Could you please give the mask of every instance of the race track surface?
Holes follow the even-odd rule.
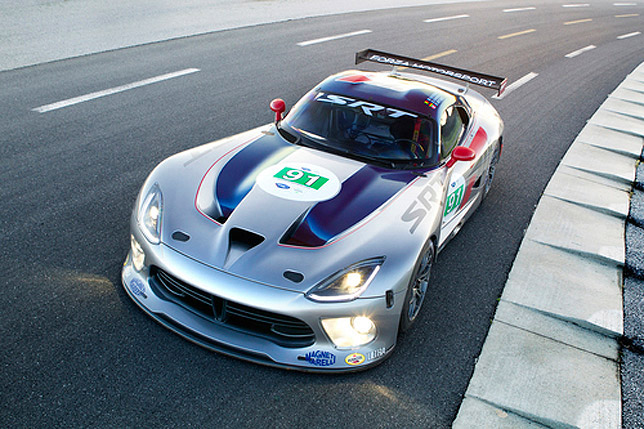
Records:
[[[543,189],[574,137],[609,93],[644,58],[643,27],[644,3],[617,7],[611,0],[587,4],[547,0],[534,3],[499,1],[439,5],[340,15],[249,27],[87,56],[0,73],[0,219],[3,234],[0,255],[4,274],[0,288],[0,327],[4,335],[0,355],[0,427],[341,427],[448,427],[455,417],[525,228]],[[201,349],[154,323],[130,301],[120,284],[120,268],[129,247],[129,217],[138,190],[150,170],[168,155],[272,121],[269,100],[281,96],[289,106],[326,75],[353,67],[354,52],[368,47],[418,58],[438,56],[434,61],[526,82],[493,101],[505,122],[504,150],[490,196],[438,258],[430,294],[416,326],[400,340],[390,360],[364,373],[336,376],[303,374],[258,366]],[[102,95],[41,113],[37,108],[114,88]],[[145,85],[145,80],[188,69],[200,70]],[[302,43],[351,33],[355,35],[316,43]],[[364,69],[385,70],[377,64],[361,64]]]

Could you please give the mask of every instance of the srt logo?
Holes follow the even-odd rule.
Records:
[[[396,109],[392,108],[386,108],[383,106],[368,102],[354,99],[349,97],[331,94],[320,93],[316,96],[315,100],[319,102],[329,103],[337,105],[344,106],[351,108],[361,108],[364,113],[369,116],[373,116],[373,113],[384,111],[388,117],[395,118],[399,118],[403,116],[408,116],[414,118],[418,117],[417,115]]]
[[[431,181],[423,188],[416,198],[403,214],[401,218],[402,222],[413,222],[409,230],[411,234],[413,234],[432,207],[432,204],[436,204],[441,201],[432,186],[434,181]]]

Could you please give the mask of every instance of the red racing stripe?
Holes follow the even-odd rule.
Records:
[[[487,134],[481,126],[476,133],[469,146],[472,149],[476,152],[477,156],[481,155],[484,149],[487,142]]]
[[[472,192],[472,190],[477,178],[473,177],[474,178],[471,178],[469,182],[464,196],[460,205],[459,210],[464,207],[469,200]]]

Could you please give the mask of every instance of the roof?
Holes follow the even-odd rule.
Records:
[[[436,119],[436,115],[440,112],[440,105],[446,102],[450,104],[456,101],[456,97],[450,93],[427,83],[388,73],[350,70],[329,77],[323,81],[317,89],[321,91],[340,95],[371,102],[381,105],[389,106]]]

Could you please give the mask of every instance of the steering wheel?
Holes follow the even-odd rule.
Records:
[[[396,139],[395,142],[400,147],[408,151],[413,156],[418,159],[420,159],[424,153],[424,149],[422,145],[418,142],[410,139]],[[411,149],[416,148],[416,153]]]

